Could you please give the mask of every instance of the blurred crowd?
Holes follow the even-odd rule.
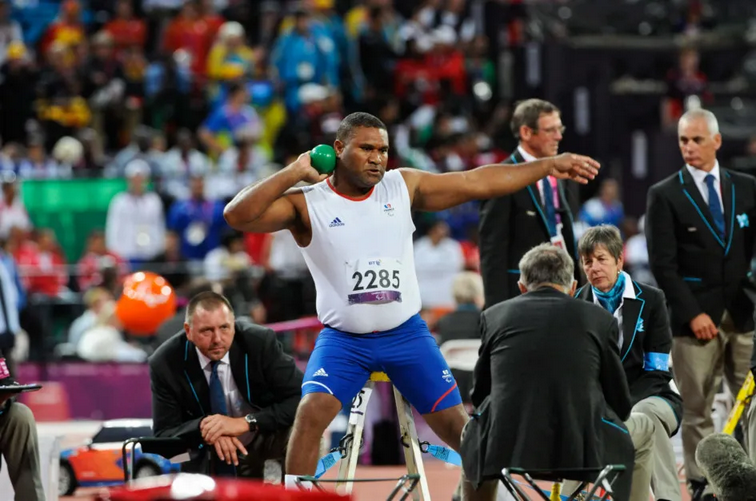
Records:
[[[237,291],[238,307],[259,322],[285,320],[314,313],[312,284],[296,245],[288,234],[243,235],[230,231],[222,217],[223,205],[241,188],[272,173],[318,143],[332,143],[341,118],[356,108],[374,112],[390,127],[393,153],[391,168],[401,165],[436,171],[461,170],[504,159],[506,153],[493,147],[495,134],[506,131],[507,108],[494,98],[494,72],[482,26],[482,3],[457,0],[410,2],[395,8],[391,0],[356,2],[340,15],[333,0],[308,0],[300,2],[256,2],[197,0],[160,1],[118,0],[113,2],[67,0],[19,6],[0,2],[0,173],[3,189],[0,235],[7,258],[16,262],[22,326],[29,335],[31,358],[43,358],[53,342],[67,340],[75,349],[85,337],[55,325],[63,318],[75,318],[83,308],[88,319],[99,318],[103,294],[86,294],[98,287],[117,299],[121,281],[132,270],[153,270],[166,277],[182,298],[207,280]],[[25,207],[21,185],[28,180],[81,178],[125,178],[128,188],[111,199],[104,225],[89,235],[84,254],[74,260],[66,259],[53,230],[35,227]],[[468,237],[477,222],[475,206],[449,216],[456,237]],[[100,323],[113,324],[113,313],[106,308]]]
[[[58,342],[69,342],[68,351],[76,354],[83,334],[79,320],[118,328],[112,309],[102,307],[119,296],[122,279],[130,272],[149,269],[165,276],[182,298],[202,287],[221,287],[235,300],[235,308],[261,322],[276,322],[314,314],[314,288],[296,244],[289,234],[257,235],[233,233],[222,218],[224,204],[243,187],[273,173],[318,143],[332,143],[341,118],[356,109],[373,113],[388,125],[391,147],[390,168],[411,167],[434,172],[460,171],[505,160],[516,144],[509,126],[511,104],[501,96],[492,44],[485,34],[487,0],[244,1],[240,0],[40,0],[36,2],[0,2],[0,182],[0,235],[4,258],[17,280],[21,326],[30,339],[27,351],[32,359],[46,358]],[[458,307],[453,285],[460,272],[478,272],[477,204],[471,203],[436,215],[417,215],[417,268],[424,305],[431,323]],[[124,178],[128,188],[111,200],[103,226],[90,233],[82,256],[65,256],[52,229],[35,226],[24,205],[22,185],[25,181],[72,178]],[[623,228],[633,275],[651,283],[641,222],[624,216],[618,183],[606,177],[576,215],[581,228],[609,222]],[[686,52],[668,77],[670,90],[662,121],[672,123],[690,94],[707,98],[705,77],[699,72],[696,52]],[[516,46],[526,41],[527,13],[520,1],[509,1],[497,45]]]

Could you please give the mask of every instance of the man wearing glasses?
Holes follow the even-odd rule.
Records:
[[[502,197],[481,201],[479,234],[480,244],[481,273],[484,283],[486,308],[520,294],[517,284],[519,277],[518,262],[527,251],[542,243],[550,242],[563,248],[577,262],[573,217],[580,202],[577,187],[548,176],[522,190]],[[562,123],[559,109],[551,103],[538,99],[528,99],[517,104],[511,122],[512,132],[519,141],[518,148],[505,163],[518,164],[556,155],[565,129]],[[577,266],[575,278],[581,283],[580,273]]]

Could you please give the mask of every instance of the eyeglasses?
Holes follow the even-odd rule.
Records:
[[[557,132],[561,134],[564,134],[566,130],[566,126],[556,126],[547,128],[543,129],[539,129],[543,132],[546,134],[551,135],[555,135]],[[538,128],[536,128],[532,129],[536,134],[539,130]]]

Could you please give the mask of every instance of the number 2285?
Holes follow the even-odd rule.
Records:
[[[384,289],[390,288],[397,289],[400,287],[400,274],[399,270],[395,270],[390,274],[387,269],[382,269],[377,272],[373,270],[368,270],[363,273],[355,271],[351,278],[356,281],[353,291]],[[363,284],[363,281],[367,281],[367,284]]]

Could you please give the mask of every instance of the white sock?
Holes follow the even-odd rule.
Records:
[[[299,475],[295,475],[285,474],[285,490],[304,490],[311,491],[313,487],[312,482],[308,481],[303,481],[299,482],[298,479]]]

